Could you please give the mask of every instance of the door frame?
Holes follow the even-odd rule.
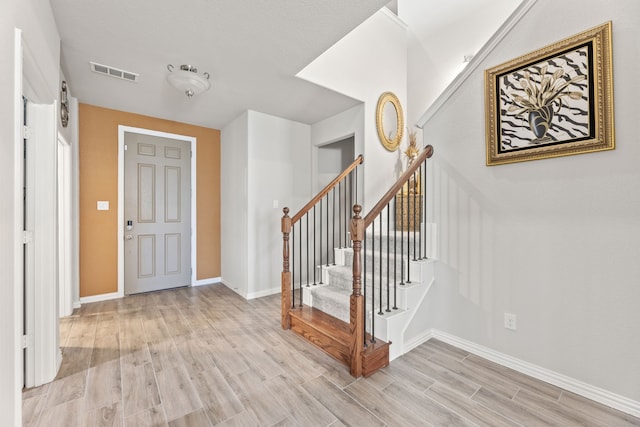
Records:
[[[118,248],[118,287],[117,294],[113,297],[124,297],[124,291],[124,220],[124,159],[125,145],[124,141],[125,133],[134,133],[178,140],[189,142],[191,147],[191,181],[190,185],[191,189],[191,252],[190,256],[191,276],[190,274],[192,287],[196,283],[197,261],[197,214],[196,210],[197,190],[196,180],[197,138],[195,137],[164,132],[141,128],[119,125],[118,130],[118,224],[117,230]]]
[[[59,343],[58,290],[57,172],[57,115],[56,95],[47,80],[36,54],[32,51],[20,32],[16,29],[16,63],[21,63],[20,72],[21,79],[16,86],[21,103],[22,94],[28,98],[28,133],[27,164],[25,169],[24,159],[20,160],[20,169],[32,178],[26,184],[27,206],[23,207],[21,200],[19,209],[28,218],[25,256],[21,257],[25,272],[22,276],[26,293],[20,292],[24,308],[22,312],[26,345],[24,361],[24,385],[29,388],[53,381],[63,360]]]
[[[71,145],[62,134],[58,132],[57,144],[58,166],[58,247],[59,305],[59,317],[70,316],[73,310],[73,298],[72,294],[73,284],[73,243],[72,220],[73,216],[72,203],[73,196],[72,185],[72,150]]]

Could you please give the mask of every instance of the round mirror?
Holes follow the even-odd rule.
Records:
[[[378,101],[376,115],[376,124],[379,137],[384,147],[390,151],[394,151],[399,147],[403,134],[404,125],[402,108],[396,95],[391,92],[385,92],[380,97]]]

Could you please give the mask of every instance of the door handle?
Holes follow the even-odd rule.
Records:
[[[125,236],[125,240],[133,240],[133,235],[129,235],[131,234]]]

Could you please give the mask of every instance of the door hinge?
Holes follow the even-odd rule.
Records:
[[[22,348],[24,349],[28,347],[28,341],[29,343],[28,335],[23,335],[22,338]]]
[[[25,139],[31,139],[32,135],[32,130],[31,128],[27,126],[23,126],[22,129],[22,138]]]
[[[125,143],[124,147],[124,151],[127,151],[128,149],[128,147]]]
[[[22,239],[24,244],[32,243],[33,241],[33,232],[29,230],[23,230],[23,237]]]

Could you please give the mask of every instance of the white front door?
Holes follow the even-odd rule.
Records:
[[[124,264],[125,294],[131,294],[191,285],[191,174],[190,170],[191,160],[190,142],[129,132],[125,132],[124,140],[125,144],[124,195]]]

